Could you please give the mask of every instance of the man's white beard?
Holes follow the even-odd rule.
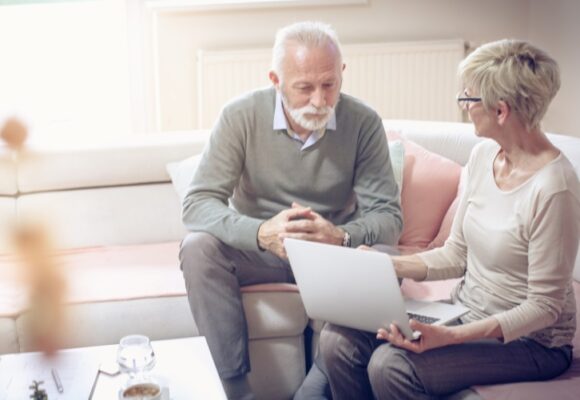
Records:
[[[284,106],[286,110],[294,121],[304,129],[311,131],[318,130],[324,128],[332,116],[336,106],[336,103],[334,107],[326,106],[319,108],[317,108],[309,104],[301,108],[292,108],[288,102],[285,95],[281,93]],[[306,118],[305,114],[314,114],[324,117],[313,119]]]

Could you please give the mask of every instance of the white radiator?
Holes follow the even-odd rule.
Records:
[[[455,96],[459,89],[459,83],[457,77],[457,65],[465,56],[465,44],[463,40],[394,43],[356,44],[343,46],[343,57],[346,64],[342,91],[360,98],[376,110],[382,118],[455,121],[462,121],[462,114],[455,102]],[[270,85],[268,74],[271,64],[271,49],[262,49],[227,51],[207,51],[203,50],[198,53],[198,79],[197,83],[198,127],[203,130],[212,126],[224,104],[236,96],[253,89]]]

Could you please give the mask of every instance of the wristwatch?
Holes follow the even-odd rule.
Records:
[[[344,247],[351,247],[351,237],[349,233],[345,231],[343,238],[342,245]]]

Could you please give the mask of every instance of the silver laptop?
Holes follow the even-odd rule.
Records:
[[[376,332],[380,327],[388,328],[391,323],[395,323],[408,339],[418,339],[418,332],[411,331],[408,321],[410,317],[423,322],[441,325],[455,320],[469,310],[465,307],[446,303],[418,301],[403,298],[390,256],[382,252],[367,251],[293,239],[285,239],[284,243],[295,278],[307,313],[310,318],[371,332]]]

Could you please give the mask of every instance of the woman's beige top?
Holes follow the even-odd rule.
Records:
[[[503,191],[496,184],[493,173],[493,162],[500,148],[495,142],[488,140],[475,147],[466,168],[464,189],[450,236],[443,247],[419,254],[428,267],[427,280],[438,280],[465,276],[452,293],[452,300],[460,302],[472,311],[461,319],[466,322],[482,319],[492,315],[500,322],[505,343],[525,335],[549,347],[571,344],[576,328],[574,292],[572,286],[572,273],[579,242],[580,220],[580,185],[572,164],[562,154],[539,170],[525,182],[513,190]]]

